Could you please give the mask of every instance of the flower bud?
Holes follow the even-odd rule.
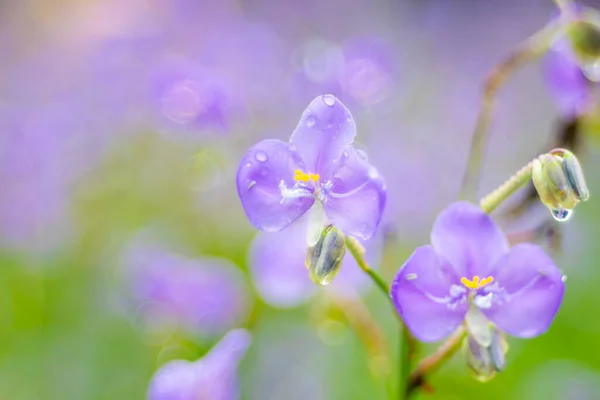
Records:
[[[305,264],[309,271],[310,278],[316,283],[323,285],[329,284],[333,279],[339,270],[343,260],[346,250],[345,239],[345,235],[332,225],[327,225],[322,231],[319,239],[314,246],[309,246]]]
[[[578,5],[573,8],[573,14],[565,29],[565,34],[573,54],[583,73],[590,81],[596,82],[600,82],[600,15],[595,9],[584,7]]]
[[[503,333],[491,325],[489,328],[490,341],[487,345],[482,343],[469,333],[463,342],[463,356],[469,368],[477,380],[483,382],[491,380],[497,372],[501,372],[505,368],[506,364],[505,356],[508,350],[508,344]]]
[[[585,20],[576,20],[571,23],[566,32],[576,57],[583,63],[595,62],[600,59],[600,31],[599,26],[592,22]]]
[[[576,157],[569,151],[562,149],[554,149],[549,153],[541,155],[533,161],[532,172],[532,180],[541,200],[550,210],[554,218],[560,221],[565,221],[570,217],[572,209],[576,206],[579,201],[586,201],[589,197],[589,193],[581,167]]]

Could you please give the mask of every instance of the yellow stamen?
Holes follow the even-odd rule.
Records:
[[[461,278],[461,283],[466,287],[470,289],[478,289],[483,287],[488,284],[493,282],[494,278],[490,276],[486,278],[480,280],[480,276],[474,276],[472,280],[470,280],[464,277]]]
[[[315,182],[317,182],[320,178],[319,174],[312,174],[314,173],[307,174],[300,170],[295,170],[295,174],[294,178],[296,181],[300,181],[307,182],[311,180]]]

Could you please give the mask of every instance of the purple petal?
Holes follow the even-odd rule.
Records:
[[[436,251],[447,260],[454,268],[459,276],[470,279],[474,276],[487,277],[494,262],[509,249],[506,237],[496,223],[485,213],[479,207],[467,202],[456,202],[449,206],[438,215],[431,232],[431,242]]]
[[[255,286],[262,299],[272,306],[284,308],[297,306],[304,302],[313,292],[316,286],[310,279],[306,268],[304,264],[307,250],[306,237],[306,218],[302,218],[284,230],[276,233],[264,232],[259,233],[251,244],[249,259],[249,266]]]
[[[164,365],[157,371],[152,379],[148,393],[147,400],[189,400],[193,399],[195,395],[194,391],[196,386],[196,364],[183,360],[175,360]]]
[[[158,305],[158,308],[146,307],[144,311],[154,316],[158,310],[165,310],[186,331],[193,334],[215,335],[223,332],[240,323],[245,317],[249,309],[249,299],[243,276],[239,268],[224,258],[206,257],[195,259],[183,257],[166,250],[161,246],[145,242],[139,239],[127,251],[124,258],[125,265],[129,270],[134,300],[140,307],[148,305]]]
[[[324,181],[328,180],[339,167],[343,150],[354,141],[356,130],[355,123],[349,110],[333,95],[322,95],[312,101],[303,113],[300,121],[290,139],[290,146],[295,148],[304,161],[309,173],[318,173]]]
[[[562,300],[565,286],[560,272],[551,259],[537,246],[529,244],[518,244],[496,262],[491,273],[495,280],[494,284],[500,288],[500,292],[493,297],[491,308],[482,310],[486,316],[502,330],[515,337],[528,338],[538,336],[547,330],[557,312]]]
[[[547,53],[542,65],[542,73],[548,92],[559,109],[564,115],[569,116],[575,115],[582,111],[589,99],[590,90],[590,84],[586,78],[577,62],[570,53],[567,41],[559,41],[555,47]]]
[[[437,341],[448,335],[462,323],[468,309],[468,303],[466,299],[466,289],[456,294],[452,289],[462,290],[459,280],[450,264],[437,254],[432,246],[427,245],[418,248],[400,269],[393,281],[390,293],[396,309],[413,334],[420,340],[426,342]]]
[[[324,206],[328,218],[336,227],[346,234],[358,237],[367,240],[373,236],[380,222],[386,202],[386,190],[384,181],[375,168],[369,164],[368,159],[349,145],[342,153],[342,165],[332,180],[333,185]]]
[[[278,140],[264,140],[252,147],[242,159],[237,174],[237,190],[244,209],[251,223],[258,228],[267,231],[278,231],[288,226],[306,212],[314,202],[314,198],[310,197],[293,198],[283,199],[279,183],[284,182],[287,188],[292,188],[295,184],[294,178],[296,169],[304,169],[301,161],[294,152],[290,151],[288,144]]]
[[[251,337],[249,333],[242,329],[237,329],[227,333],[204,357],[195,362],[180,360],[172,361],[164,365],[157,371],[152,379],[147,396],[148,400],[184,400],[207,399],[232,400],[239,398],[239,384],[237,378],[237,366],[250,345]]]

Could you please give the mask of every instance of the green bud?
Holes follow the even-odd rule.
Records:
[[[339,271],[342,262],[346,251],[345,235],[332,225],[328,225],[323,229],[319,238],[314,246],[309,246],[305,264],[309,271],[309,277],[316,283],[322,285],[328,285]]]
[[[583,173],[581,166],[576,158],[570,151],[563,149],[555,149],[550,152],[542,155],[533,161],[532,172],[532,180],[541,200],[550,210],[554,218],[559,221],[565,221],[569,219],[572,214],[571,210],[581,201],[585,201],[589,199],[589,191]]]
[[[481,344],[473,335],[469,334],[463,341],[462,353],[467,364],[474,377],[479,381],[484,382],[491,380],[497,373],[503,371],[506,365],[506,355],[508,351],[508,345],[504,334],[493,326],[489,326],[489,331],[490,341],[488,345]]]
[[[577,58],[584,63],[593,63],[600,59],[600,29],[595,23],[585,20],[574,20],[568,27],[566,33],[571,43],[571,46]]]
[[[561,161],[550,154],[544,154],[534,160],[532,172],[532,180],[542,202],[551,209],[555,209],[562,205],[565,208],[573,208],[564,206],[563,203],[572,203],[572,199],[568,199],[571,195],[568,181],[563,171]]]

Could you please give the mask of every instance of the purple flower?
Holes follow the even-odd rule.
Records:
[[[249,308],[249,300],[241,271],[228,260],[214,257],[203,257],[195,260],[175,254],[157,246],[139,244],[130,248],[125,260],[131,272],[131,284],[135,301],[151,319],[167,317],[173,321],[186,332],[212,335],[221,333],[235,326],[243,320]]]
[[[224,130],[228,129],[230,116],[236,106],[232,101],[231,91],[225,84],[224,80],[208,69],[197,66],[190,60],[180,59],[182,60],[167,61],[156,70],[153,78],[153,98],[159,111],[162,116],[177,126],[194,128],[213,127]]]
[[[252,242],[249,253],[249,268],[257,291],[264,301],[274,307],[285,308],[298,306],[307,300],[315,291],[315,286],[309,277],[305,266],[306,252],[306,241],[308,226],[307,216],[304,216],[283,231],[274,233],[268,232],[260,232]],[[350,288],[361,292],[369,286],[370,281],[350,254],[346,253],[339,274],[326,290],[343,291]],[[377,266],[382,244],[381,235],[376,235],[365,243],[367,258],[372,266]]]
[[[234,400],[239,398],[239,384],[236,372],[240,361],[245,354],[251,342],[250,333],[242,329],[237,329],[227,333],[204,357],[194,362],[182,360],[171,361],[162,366],[155,374],[150,384],[147,400],[197,400],[201,399],[220,400]]]
[[[356,106],[365,107],[372,106],[384,100],[389,93],[393,73],[394,65],[388,46],[382,38],[374,37],[359,37],[345,43],[341,46],[320,39],[316,39],[306,42],[298,52],[298,70],[295,77],[295,81],[301,93],[319,91],[332,93]]]
[[[386,194],[384,180],[368,161],[365,154],[352,146],[356,132],[355,123],[349,111],[338,99],[331,95],[324,95],[316,98],[309,104],[288,143],[272,139],[262,141],[252,147],[242,159],[237,174],[237,190],[246,214],[253,225],[262,230],[272,232],[283,230],[315,205],[322,206],[329,221],[344,233],[364,239],[372,237],[380,221],[385,204]]]
[[[542,68],[542,72],[545,85],[550,96],[555,103],[561,114],[569,117],[577,115],[584,111],[590,100],[590,91],[592,84],[585,76],[577,61],[573,55],[567,42],[563,40],[558,42],[546,55],[543,61]]]
[[[513,336],[524,338],[534,337],[543,333],[548,329],[562,301],[564,289],[561,273],[550,258],[539,247],[529,244],[519,244],[510,249],[506,237],[494,221],[477,206],[464,202],[457,202],[445,209],[437,218],[431,232],[431,244],[417,248],[396,275],[391,288],[391,296],[398,312],[414,335],[422,341],[436,341],[451,333],[466,319],[469,326],[469,316],[483,316],[501,330]]]

